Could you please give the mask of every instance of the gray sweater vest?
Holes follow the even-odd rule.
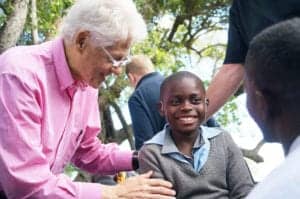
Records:
[[[144,145],[140,152],[139,157],[140,167],[139,172],[143,173],[149,170],[154,170],[154,177],[166,179],[172,183],[177,193],[176,198],[181,199],[233,199],[244,198],[249,192],[254,185],[251,174],[239,148],[236,145],[229,134],[225,132],[223,132],[209,140],[211,144],[209,155],[207,160],[200,172],[196,172],[192,167],[192,166],[178,161],[160,153],[162,147],[160,145],[152,144]]]

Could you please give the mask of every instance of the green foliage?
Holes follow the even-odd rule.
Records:
[[[79,169],[78,168],[73,166],[74,165],[68,164],[64,169],[64,173],[70,177],[70,178],[74,180],[78,174],[79,173]]]
[[[189,65],[192,63],[188,61],[189,57],[208,58],[218,61],[223,59],[225,51],[225,45],[212,43],[206,41],[202,41],[201,38],[209,33],[217,31],[225,28],[228,20],[228,11],[231,0],[189,0],[185,1],[179,0],[135,0],[138,8],[146,20],[149,32],[148,37],[145,41],[133,47],[132,54],[137,54],[142,53],[148,55],[153,62],[157,70],[166,75],[179,70],[185,67],[195,67]],[[52,37],[57,33],[59,23],[69,7],[73,4],[74,0],[37,0],[38,31],[42,41],[47,40]],[[112,77],[107,79],[105,88],[100,93],[101,96],[106,96],[103,101],[107,103],[114,102],[121,96],[120,92],[126,88],[128,84],[125,75],[117,78]],[[218,119],[223,126],[230,122],[238,122],[238,118],[233,114],[236,110],[236,105],[232,101],[226,104],[218,116]],[[2,0],[0,3],[0,23],[2,26],[12,9],[12,0]],[[26,44],[32,44],[32,39],[31,32],[32,28],[30,16],[28,17],[19,43]],[[167,17],[167,23],[162,25],[162,21]]]
[[[232,97],[221,109],[217,114],[217,120],[221,126],[226,127],[228,124],[233,123],[240,124],[241,122],[237,116],[236,114],[237,108],[238,108],[236,103],[234,101],[235,97]]]
[[[74,0],[37,0],[37,9],[38,25],[39,37],[41,41],[44,41],[49,39],[56,35],[60,21],[64,15],[65,15],[68,8],[73,4]],[[28,45],[33,43],[31,33],[32,27],[30,15],[31,10],[30,9],[28,18],[27,19],[23,33],[18,43]]]
[[[140,45],[135,46],[132,54],[143,53],[151,57],[153,62],[158,70],[167,75],[189,65],[186,57],[193,56],[199,56],[199,59],[208,57],[218,63],[224,58],[225,52],[225,44],[219,43],[213,43],[201,40],[203,36],[226,28],[228,20],[228,11],[231,0],[191,0],[187,1],[177,0],[136,0],[138,8],[143,14],[147,22],[149,31],[148,39]],[[219,123],[223,126],[233,123],[239,124],[240,122],[236,114],[237,109],[237,105],[232,98],[220,111],[216,116]],[[167,15],[170,21],[168,26],[160,24]],[[209,85],[208,80],[204,84]]]
[[[163,34],[164,33],[160,30],[154,30],[150,32],[149,31],[148,37],[146,40],[134,46],[132,50],[132,54],[145,54],[149,56],[154,64],[157,70],[162,72],[163,73],[168,74],[177,70],[178,66],[179,63],[182,67],[182,64],[175,58],[177,58],[175,52],[173,55],[172,52],[173,48],[171,47],[172,43],[171,45],[170,43],[168,48],[164,48],[160,46],[161,40],[161,34]]]
[[[2,27],[7,19],[7,18],[11,12],[12,12],[14,8],[12,2],[12,0],[3,0],[1,1],[0,2],[0,27]]]
[[[67,8],[68,8],[72,5],[74,0],[37,0],[38,14],[39,21],[38,23],[39,31],[45,35],[46,37],[55,35],[57,31],[57,27],[60,20],[66,13]]]

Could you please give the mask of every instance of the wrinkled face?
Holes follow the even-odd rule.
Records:
[[[129,41],[119,42],[112,46],[104,47],[106,48],[100,47],[96,47],[89,38],[87,35],[83,40],[77,43],[83,42],[82,48],[79,43],[76,49],[77,53],[74,59],[75,63],[72,72],[75,79],[84,80],[86,83],[95,88],[98,88],[100,84],[104,81],[106,77],[112,74],[119,75],[122,71],[122,65],[114,65],[119,62],[112,63],[114,62],[112,60],[118,61],[125,60],[129,53],[130,43]]]
[[[166,118],[172,129],[172,133],[181,133],[189,134],[197,132],[198,127],[205,119],[206,104],[205,101],[205,92],[199,84],[195,79],[189,78],[184,78],[180,80],[176,80],[169,82],[168,86],[165,90],[161,104],[161,112]]]

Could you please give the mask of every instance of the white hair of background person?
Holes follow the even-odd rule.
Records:
[[[147,34],[146,25],[143,18],[137,10],[135,5],[132,0],[77,0],[73,6],[69,10],[61,25],[60,35],[63,37],[66,42],[72,43],[76,35],[80,31],[90,31],[92,42],[103,47],[115,45],[114,44],[119,41],[124,41],[130,38],[132,44],[145,38]]]

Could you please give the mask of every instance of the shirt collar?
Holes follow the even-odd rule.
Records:
[[[177,152],[180,153],[177,148],[174,141],[173,140],[171,136],[170,129],[167,125],[165,133],[164,143],[162,147],[162,152],[160,153],[165,154]],[[202,139],[201,138],[201,128],[199,128],[197,137],[193,147],[193,149],[198,148],[199,148],[204,144],[204,140]]]
[[[58,38],[53,41],[53,49],[52,54],[54,61],[54,65],[58,79],[60,87],[61,90],[65,90],[66,88],[70,87],[75,84],[75,82],[73,78],[71,73],[70,68],[67,62],[66,57],[64,46],[64,43],[62,38]]]
[[[194,170],[198,172],[202,169],[208,158],[209,153],[210,149],[210,140],[218,135],[222,132],[221,129],[204,127],[204,126],[199,127],[199,133],[193,147],[193,151],[192,158],[186,157],[184,154],[180,153],[178,149],[172,139],[170,135],[170,131],[168,125],[166,125],[164,129],[156,135],[150,140],[145,143],[146,144],[155,144],[160,145],[162,146],[161,153],[181,162],[188,164],[191,164]]]
[[[171,140],[173,142],[170,136],[169,130],[169,126],[170,125],[166,124],[163,130],[158,133],[151,139],[145,142],[145,144],[155,144],[163,146],[164,145],[168,144],[170,141]],[[196,140],[194,147],[196,147],[196,144],[200,142],[200,145],[197,146],[201,146],[202,142],[207,139],[210,139],[218,135],[222,132],[222,130],[218,128],[211,128],[204,126],[200,126],[199,129],[199,133],[201,134],[204,139]]]

